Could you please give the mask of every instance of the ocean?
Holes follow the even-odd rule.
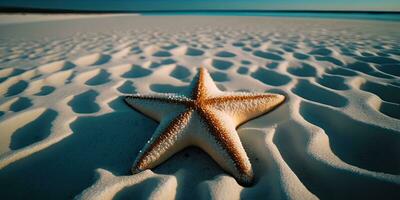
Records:
[[[154,15],[158,16],[163,15],[185,15],[208,16],[255,16],[278,17],[292,17],[321,18],[344,19],[371,20],[394,21],[400,21],[400,12],[367,12],[353,11],[355,12],[347,11],[222,11],[218,10],[218,11],[211,10],[209,11],[143,11],[139,13],[145,15]]]

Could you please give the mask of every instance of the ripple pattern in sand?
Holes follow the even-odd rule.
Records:
[[[386,22],[368,22],[360,23],[300,20],[295,22],[285,19],[247,18],[224,18],[211,22],[201,16],[181,19],[178,27],[169,19],[120,17],[117,24],[113,18],[83,20],[80,25],[63,27],[63,22],[46,24],[59,31],[60,37],[40,37],[36,39],[13,37],[0,39],[2,55],[0,59],[0,177],[1,199],[67,199],[74,198],[123,199],[128,197],[159,199],[213,198],[218,199],[253,199],[261,197],[265,199],[350,199],[373,198],[400,199],[400,189],[400,53],[399,24]],[[177,154],[157,168],[132,176],[129,171],[136,154],[158,126],[154,121],[131,109],[122,102],[121,96],[133,93],[185,93],[189,82],[200,66],[208,68],[219,89],[229,91],[268,91],[284,94],[288,100],[279,108],[238,128],[241,139],[254,167],[257,182],[251,187],[243,187],[218,167],[208,155],[196,148],[189,148]],[[101,23],[110,23],[115,29],[93,31]],[[76,33],[68,29],[87,27],[92,29]],[[22,27],[15,25],[8,28],[15,31]],[[44,27],[41,34],[46,34]]]

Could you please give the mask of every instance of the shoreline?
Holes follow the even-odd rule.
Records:
[[[25,16],[48,15],[55,16],[62,15],[69,16],[76,15],[87,16],[110,15],[123,15],[158,16],[230,16],[237,17],[241,16],[256,17],[286,17],[294,19],[295,18],[311,18],[330,19],[353,20],[367,20],[400,22],[400,11],[337,11],[301,10],[269,10],[265,11],[251,10],[173,10],[169,11],[157,10],[129,11],[102,11],[80,10],[70,10],[48,9],[40,9],[32,8],[34,9],[6,8],[0,8],[0,16]]]

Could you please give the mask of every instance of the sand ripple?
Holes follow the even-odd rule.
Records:
[[[104,18],[19,25],[1,25],[0,90],[0,199],[70,199],[75,196],[82,199],[122,199],[133,197],[140,199],[186,199],[190,198],[217,199],[267,199],[363,199],[400,199],[400,50],[399,22],[345,21],[243,17],[221,17],[217,20],[209,17],[121,17]],[[155,130],[157,123],[125,105],[120,96],[133,93],[183,93],[199,66],[206,67],[221,90],[234,91],[268,91],[284,94],[288,100],[280,107],[269,114],[251,121],[238,128],[241,139],[254,167],[256,182],[252,187],[243,187],[218,167],[208,155],[196,148],[189,148],[177,154],[157,168],[132,176],[129,170],[137,153]]]

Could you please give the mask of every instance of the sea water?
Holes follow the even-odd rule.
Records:
[[[210,10],[212,11],[149,11],[139,12],[143,15],[191,15],[214,16],[257,16],[280,17],[295,17],[320,18],[345,19],[372,20],[395,21],[400,21],[400,12],[361,12],[357,11],[353,12],[347,11],[334,11],[330,12],[322,11],[276,11],[216,11]]]

